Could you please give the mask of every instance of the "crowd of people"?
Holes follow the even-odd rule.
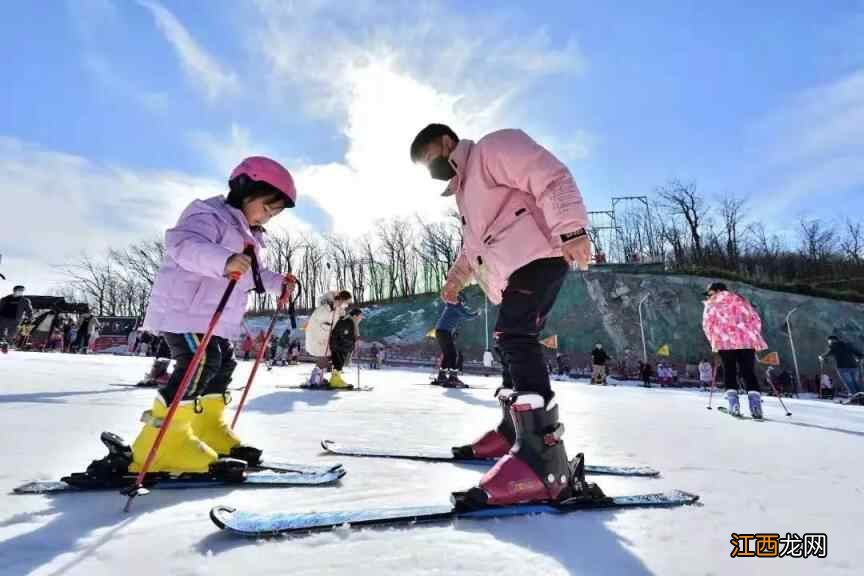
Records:
[[[92,350],[92,345],[99,336],[101,325],[99,319],[90,313],[76,314],[66,313],[53,309],[40,316],[36,316],[30,299],[25,294],[25,287],[17,284],[12,293],[0,299],[0,349],[6,352],[11,345],[21,349],[33,349],[41,351],[47,351],[85,354]],[[35,334],[38,322],[47,324],[38,328],[44,329],[44,333]]]

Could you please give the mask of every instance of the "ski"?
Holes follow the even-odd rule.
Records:
[[[752,416],[746,416],[742,414],[734,414],[729,411],[729,409],[723,406],[718,406],[717,409],[720,412],[728,415],[734,418],[741,420],[750,420],[759,422],[767,420],[763,417],[764,418],[752,418]]]
[[[363,386],[359,387],[353,386],[350,388],[329,388],[323,387],[319,388],[302,385],[275,385],[276,388],[300,390],[327,392],[366,392],[374,390],[374,387],[370,386]]]
[[[144,389],[148,389],[150,390],[159,388],[157,384],[152,384],[130,383],[109,383],[110,386],[119,387],[133,388]]]
[[[465,459],[455,458],[451,452],[428,450],[386,450],[357,446],[347,446],[328,440],[322,440],[321,445],[323,450],[330,454],[353,457],[391,458],[435,462],[447,462],[483,466],[492,466],[496,460],[491,458],[479,459]],[[650,467],[595,465],[585,465],[585,473],[594,475],[656,477],[660,475],[659,471]]]
[[[233,534],[248,537],[261,537],[332,530],[340,527],[357,528],[371,526],[411,526],[421,523],[446,522],[465,519],[474,520],[543,514],[565,514],[579,511],[624,509],[629,508],[666,508],[693,504],[700,498],[696,495],[677,490],[669,492],[611,497],[597,499],[573,499],[557,504],[542,503],[495,506],[463,511],[451,506],[441,505],[328,512],[294,513],[260,513],[246,512],[227,506],[217,506],[211,509],[210,516],[216,526]]]
[[[342,467],[325,472],[279,472],[271,470],[259,470],[245,473],[242,479],[230,480],[209,477],[205,474],[175,476],[164,474],[156,474],[146,480],[144,484],[148,489],[168,490],[228,487],[233,488],[271,488],[301,486],[319,486],[335,483],[347,473]],[[40,494],[73,493],[96,491],[115,491],[130,487],[135,483],[136,475],[129,474],[109,483],[92,483],[82,475],[73,475],[57,481],[37,481],[24,484],[13,489],[14,494]]]
[[[300,464],[275,460],[269,460],[265,460],[255,465],[248,466],[247,470],[252,471],[261,471],[266,470],[278,472],[293,472],[307,474],[324,474],[341,470],[343,467],[341,463],[337,463],[330,465],[314,465]]]

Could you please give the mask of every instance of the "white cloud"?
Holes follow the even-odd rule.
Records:
[[[864,189],[864,80],[864,69],[859,69],[841,78],[807,90],[791,99],[787,105],[767,117],[757,125],[752,136],[753,148],[750,154],[757,159],[758,165],[753,168],[760,178],[760,183],[770,196],[770,202],[764,202],[764,209],[773,214],[794,216],[803,211],[810,213],[837,206],[829,198],[837,199],[855,189]],[[864,206],[859,200],[858,206]]]
[[[213,134],[200,131],[193,132],[189,136],[189,140],[192,146],[207,157],[217,174],[229,175],[242,158],[255,155],[275,156],[273,150],[257,140],[253,140],[248,129],[236,122],[231,124],[226,134]]]
[[[215,100],[238,89],[239,85],[236,75],[223,67],[218,60],[201,47],[174,14],[157,2],[148,0],[138,0],[139,4],[149,10],[152,14],[158,27],[177,53],[184,71],[191,80],[202,88],[210,100]]]
[[[475,139],[496,128],[509,127],[505,110],[511,99],[546,75],[558,73],[579,73],[586,63],[574,40],[557,49],[544,30],[509,41],[500,25],[490,20],[472,23],[432,2],[401,7],[397,20],[374,3],[290,3],[262,0],[257,2],[263,17],[264,27],[249,31],[250,45],[265,58],[275,101],[288,101],[308,113],[340,124],[348,145],[343,161],[323,165],[303,164],[295,167],[301,201],[305,194],[314,199],[332,215],[336,232],[358,234],[371,229],[375,219],[418,214],[427,218],[440,218],[454,203],[439,196],[444,184],[430,180],[427,172],[410,164],[408,146],[418,130],[431,121],[448,123],[462,136]],[[552,149],[566,158],[583,159],[588,152],[589,134],[580,131],[562,145],[563,150]],[[338,11],[338,18],[329,18],[331,10]]]
[[[177,219],[183,208],[196,198],[205,198],[226,193],[225,181],[205,179],[170,171],[136,171],[92,162],[80,156],[43,149],[18,140],[0,137],[0,203],[4,208],[0,213],[0,253],[3,259],[0,269],[11,282],[26,284],[33,291],[44,291],[56,286],[52,283],[58,279],[55,268],[86,252],[96,255],[111,247],[125,247],[128,243],[161,236]],[[302,225],[287,211],[274,224],[295,228]]]

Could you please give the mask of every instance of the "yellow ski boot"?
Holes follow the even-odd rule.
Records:
[[[340,371],[334,370],[329,381],[329,387],[335,389],[353,389],[353,385],[347,382],[343,379]]]
[[[231,429],[224,416],[226,407],[231,399],[230,394],[226,392],[225,394],[209,394],[201,397],[200,401],[203,411],[195,416],[192,422],[193,432],[204,442],[221,456],[227,456],[246,461],[249,466],[254,466],[260,463],[262,451],[253,447],[243,445],[240,439]]]
[[[195,415],[193,401],[183,401],[178,407],[148,472],[190,473],[208,473],[212,464],[217,463],[218,455],[214,450],[196,437],[190,425]],[[132,472],[140,472],[158,434],[168,409],[161,395],[157,394],[152,409],[142,415],[143,427],[132,446],[133,460],[128,469]]]

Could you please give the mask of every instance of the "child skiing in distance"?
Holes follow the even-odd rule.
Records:
[[[352,308],[348,313],[337,321],[330,335],[330,351],[332,363],[332,374],[328,380],[330,388],[338,388],[352,389],[353,385],[345,381],[342,376],[342,370],[349,361],[359,339],[359,325],[363,318],[363,314],[361,308]]]
[[[461,506],[472,507],[543,501],[559,501],[584,492],[582,483],[573,480],[579,473],[570,465],[562,439],[563,427],[558,420],[558,409],[538,339],[572,263],[587,270],[591,249],[587,233],[588,219],[582,197],[567,167],[521,130],[497,130],[476,142],[459,138],[451,128],[442,124],[430,124],[417,134],[410,147],[411,161],[426,166],[432,178],[449,182],[444,196],[454,195],[461,219],[464,242],[440,294],[443,301],[456,305],[460,291],[475,279],[492,302],[500,305],[494,333],[502,357],[503,381],[498,397],[504,414],[500,424],[472,444],[452,448],[455,457],[502,457],[474,488],[454,495]]]
[[[465,320],[477,317],[480,313],[471,311],[465,304],[464,294],[460,293],[455,304],[444,303],[444,309],[435,326],[435,333],[436,339],[442,352],[442,359],[437,378],[432,383],[443,387],[456,388],[463,388],[468,387],[459,378],[458,358],[459,354],[455,343],[456,331],[459,325]]]
[[[755,372],[756,351],[764,350],[768,348],[761,334],[762,324],[761,319],[751,304],[743,297],[728,290],[723,282],[715,282],[708,287],[705,293],[707,297],[703,314],[703,330],[714,352],[718,353],[722,362],[725,388],[730,414],[740,415],[740,408],[738,396],[738,375],[743,378],[748,395],[749,406],[752,418],[762,419],[762,405],[759,385]]]
[[[711,388],[714,380],[714,367],[708,360],[703,358],[699,364],[698,368],[700,383],[700,390],[704,391]]]
[[[305,335],[307,352],[318,359],[308,382],[308,387],[321,387],[325,384],[324,371],[328,368],[330,351],[329,349],[330,337],[332,330],[339,318],[344,315],[353,298],[350,292],[343,290],[336,292],[328,292],[324,294],[318,307],[314,310],[307,323]]]
[[[142,417],[144,424],[132,447],[131,472],[139,472],[154,443],[176,392],[232,276],[239,276],[236,287],[228,300],[203,357],[166,432],[149,472],[194,473],[230,473],[260,461],[261,451],[243,444],[222,418],[229,399],[227,391],[236,363],[231,340],[241,331],[248,291],[281,293],[284,287],[287,299],[294,288],[293,278],[257,267],[264,245],[264,225],[285,208],[295,206],[296,192],[290,173],[278,163],[266,157],[250,157],[242,161],[230,175],[228,195],[193,201],[183,212],[175,226],[167,231],[165,237],[165,255],[154,284],[143,325],[145,329],[162,334],[177,366],[165,386],[158,391],[152,406]]]

